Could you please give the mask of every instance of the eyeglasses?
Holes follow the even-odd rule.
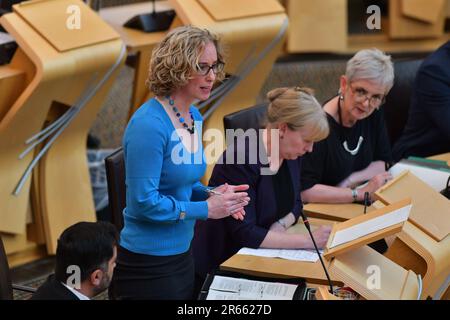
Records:
[[[368,92],[363,88],[358,87],[354,88],[350,85],[351,90],[354,96],[355,102],[362,103],[363,103],[367,100],[369,100],[369,106],[373,108],[377,108],[381,106],[381,105],[385,103],[385,95],[381,95],[375,94],[377,95],[368,96]]]
[[[218,73],[223,71],[224,67],[225,64],[223,62],[219,61],[212,65],[209,65],[205,63],[199,63],[197,66],[197,73],[200,75],[205,76],[209,74],[209,73],[211,69],[216,76]]]

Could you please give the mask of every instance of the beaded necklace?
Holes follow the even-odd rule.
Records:
[[[195,130],[195,122],[192,113],[192,111],[189,111],[190,116],[192,123],[190,129],[185,120],[181,115],[178,109],[174,104],[175,104],[174,100],[169,96],[166,96],[166,100],[167,98],[169,102],[170,107],[171,105],[172,110],[175,114],[179,121],[182,125],[190,134],[194,134]]]

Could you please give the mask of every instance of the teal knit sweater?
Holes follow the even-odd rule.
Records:
[[[124,227],[121,233],[120,243],[122,247],[136,253],[161,256],[173,255],[183,253],[189,249],[193,234],[195,219],[206,219],[208,211],[205,188],[199,181],[204,174],[206,167],[201,140],[202,134],[201,126],[202,122],[202,116],[194,106],[189,107],[193,115],[200,142],[198,149],[195,153],[188,152],[181,142],[168,115],[161,104],[155,99],[151,99],[141,106],[132,117],[126,129],[123,141],[126,173],[126,201],[127,205],[124,211]],[[184,219],[179,219],[182,211],[186,213]]]

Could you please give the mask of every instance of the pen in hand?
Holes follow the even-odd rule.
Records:
[[[208,193],[215,195],[222,195],[224,194],[215,190],[213,189],[215,188],[210,187],[206,187],[206,190],[204,190]]]

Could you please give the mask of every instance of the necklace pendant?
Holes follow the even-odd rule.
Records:
[[[344,141],[343,144],[344,149],[349,153],[354,156],[358,153],[364,139],[362,136],[360,136],[358,142],[357,146],[353,149],[354,150],[349,149],[347,141]]]

